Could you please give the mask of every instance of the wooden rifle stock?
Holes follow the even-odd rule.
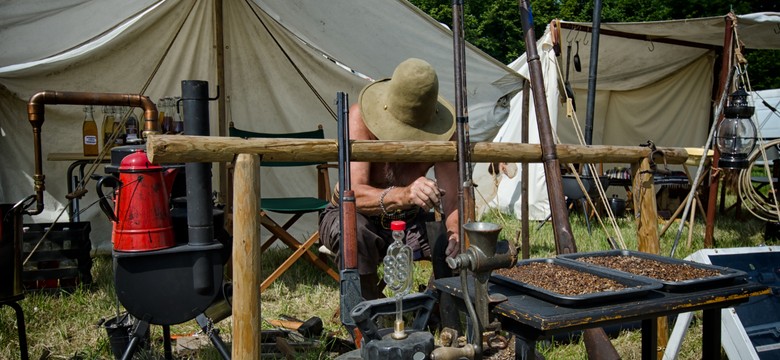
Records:
[[[344,190],[341,205],[343,216],[342,214],[343,228],[343,238],[344,242],[343,249],[343,255],[344,269],[357,269],[357,243],[356,239],[357,233],[355,196],[353,190]]]

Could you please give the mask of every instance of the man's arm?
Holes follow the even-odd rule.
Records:
[[[436,181],[421,176],[407,186],[399,184],[386,188],[378,188],[371,185],[371,165],[367,162],[351,162],[351,185],[356,197],[356,207],[358,212],[368,215],[377,215],[382,214],[383,210],[389,213],[398,210],[406,210],[418,206],[427,211],[438,205],[441,194]],[[353,104],[350,109],[349,119],[350,123],[350,140],[376,140],[364,123],[358,104]]]

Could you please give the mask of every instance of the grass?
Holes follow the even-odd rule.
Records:
[[[80,288],[70,294],[27,293],[26,298],[20,302],[25,314],[30,359],[111,359],[112,355],[106,330],[99,324],[100,320],[114,317],[117,311],[112,276],[111,258],[97,257],[92,272],[95,279],[93,286]],[[339,294],[337,283],[306,262],[299,262],[262,294],[262,319],[278,319],[282,314],[305,320],[315,315],[324,321],[326,333],[346,339],[347,335],[336,316]],[[733,213],[719,215],[716,219],[715,232],[715,247],[736,247],[757,246],[763,243],[764,224],[743,211],[743,218],[737,219]],[[608,249],[607,234],[596,224],[589,234],[582,215],[573,212],[570,221],[579,251],[599,251]],[[10,307],[1,307],[0,312],[0,359],[14,359],[19,357],[15,317]],[[570,342],[539,342],[538,349],[549,359],[585,359],[586,353],[581,339]],[[552,226],[548,223],[537,229],[538,223],[532,221],[530,233],[531,258],[549,257],[555,254]],[[624,331],[613,340],[613,344],[624,359],[640,359],[640,331]],[[687,225],[680,239],[675,258],[682,258],[703,248],[704,222],[700,216],[695,223],[691,245],[687,244]],[[701,322],[695,318],[683,343],[679,359],[700,359]],[[503,225],[502,238],[514,241],[520,227],[519,221],[507,214],[491,213],[483,219]],[[152,350],[142,352],[135,358],[150,359],[163,359],[161,341],[162,333],[161,326],[151,326]],[[205,345],[191,352],[177,354],[177,359],[221,359],[213,347],[203,341]],[[635,222],[628,217],[618,221],[628,249],[637,249]],[[283,250],[269,250],[262,259],[263,272],[267,273],[289,253]],[[194,320],[170,327],[172,334],[180,336],[199,334],[200,330]],[[676,222],[661,238],[661,254],[668,255],[676,235],[678,226]],[[422,262],[417,264],[415,278],[418,285],[426,283],[431,272],[430,263]],[[334,356],[321,346],[314,351],[301,354],[300,358],[313,359],[328,359]],[[230,345],[231,317],[216,324],[224,340]],[[271,325],[263,321],[263,329],[272,329]]]

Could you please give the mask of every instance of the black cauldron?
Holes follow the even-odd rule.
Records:
[[[613,214],[615,218],[621,218],[625,216],[626,208],[626,200],[620,198],[616,195],[612,195],[614,196],[609,200],[609,205]]]
[[[575,175],[568,175],[562,175],[563,193],[570,200],[579,200],[585,196],[579,184]],[[592,198],[597,192],[596,182],[593,176],[589,175],[580,175],[580,179],[588,193]],[[599,180],[604,190],[606,190],[609,184],[609,176],[599,176]]]

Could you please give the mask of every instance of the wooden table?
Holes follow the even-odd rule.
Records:
[[[488,283],[488,294],[504,294],[508,300],[490,306],[491,313],[502,323],[502,328],[516,335],[516,359],[532,359],[536,341],[552,335],[590,328],[603,327],[607,325],[641,321],[642,329],[642,359],[657,359],[657,317],[699,310],[703,310],[702,359],[714,359],[720,357],[721,328],[721,313],[720,309],[747,301],[748,297],[769,294],[770,288],[756,283],[744,282],[744,283],[684,293],[674,293],[659,291],[651,291],[641,298],[590,306],[570,307],[558,305],[524,294],[519,289]],[[463,308],[463,293],[459,276],[435,280],[434,287],[439,293],[442,304],[451,301]],[[473,299],[474,285],[469,279],[469,295]],[[451,320],[442,319],[444,323]]]
[[[85,174],[84,169],[87,165],[95,162],[99,158],[96,156],[86,156],[81,153],[50,153],[46,156],[48,161],[66,161],[71,163],[68,168],[66,177],[68,194],[72,193],[79,183],[83,181]],[[74,198],[69,200],[70,205],[68,214],[70,222],[76,222],[80,221],[79,210],[79,197]],[[100,163],[110,163],[110,154],[101,159]],[[74,176],[73,173],[77,167],[79,170],[78,176]]]

